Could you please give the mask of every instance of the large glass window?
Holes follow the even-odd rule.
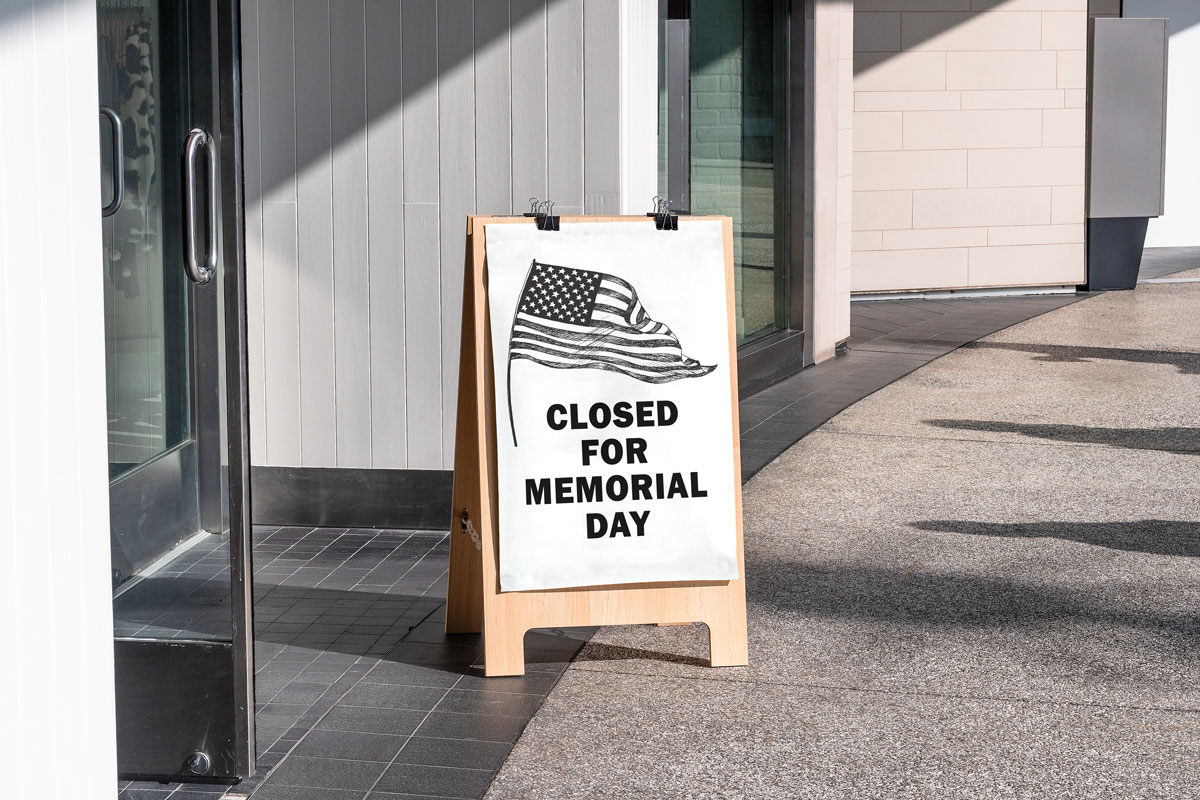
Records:
[[[660,47],[660,190],[676,204],[693,214],[724,214],[733,218],[737,320],[739,344],[752,342],[788,327],[785,199],[786,195],[786,9],[780,0],[694,0],[690,2],[663,2]]]

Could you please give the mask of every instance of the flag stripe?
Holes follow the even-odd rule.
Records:
[[[586,359],[571,358],[564,361],[556,360],[543,355],[535,355],[523,352],[513,352],[511,358],[529,360],[546,366],[565,369],[574,368],[593,368],[625,374],[648,383],[666,383],[683,378],[698,377],[708,374],[715,368],[702,366],[691,368],[682,367],[658,370],[652,372],[629,367],[625,365]]]
[[[525,326],[542,333],[565,335],[577,335],[588,339],[603,338],[618,341],[623,346],[667,346],[680,347],[674,336],[666,336],[659,334],[645,334],[620,326],[594,323],[590,326],[582,326],[554,321],[519,313],[517,317],[516,326]]]
[[[597,291],[598,296],[602,296],[614,298],[622,303],[627,305],[632,298],[629,294],[615,289],[602,282]]]
[[[567,355],[578,354],[590,357],[594,354],[616,357],[635,364],[640,363],[652,366],[656,363],[680,363],[679,353],[643,352],[632,354],[618,349],[602,347],[590,347],[582,349],[543,338],[536,338],[526,335],[514,337],[512,349],[527,348],[543,352]]]
[[[645,354],[673,354],[676,359],[684,358],[679,347],[672,343],[638,343],[633,347],[601,337],[583,340],[573,336],[566,336],[536,332],[518,325],[513,332],[513,340],[525,338],[535,341],[546,341],[578,351],[584,351],[596,348],[610,350],[635,356]]]
[[[678,348],[665,347],[647,348],[625,348],[602,341],[595,342],[582,347],[576,342],[556,337],[543,336],[517,330],[513,338],[514,346],[522,342],[530,342],[552,346],[572,352],[584,354],[595,351],[622,355],[631,359],[644,359],[648,361],[661,360],[687,361]]]

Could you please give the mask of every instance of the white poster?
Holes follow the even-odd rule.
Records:
[[[541,231],[529,224],[486,224],[487,274],[495,376],[498,462],[500,584],[503,591],[684,580],[737,579],[735,493],[739,478],[734,465],[726,288],[721,221],[684,219],[676,231],[658,231],[653,222],[562,223],[560,231]]]

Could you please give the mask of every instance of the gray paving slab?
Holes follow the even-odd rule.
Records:
[[[1144,249],[1139,272],[1139,280],[1147,278],[1155,278],[1168,275],[1175,276],[1181,271],[1192,269],[1200,267],[1200,247],[1158,247]]]
[[[758,683],[732,683],[651,676],[612,675],[598,693],[595,676],[569,672],[527,729],[517,750],[491,787],[487,798],[759,798],[844,800],[978,800],[982,798],[1193,798],[1200,783],[1200,752],[1190,720],[1169,712],[891,692],[864,692]],[[521,759],[521,754],[536,750],[543,757]]]
[[[751,666],[709,670],[704,626],[602,628],[581,653],[520,739],[491,788],[488,797],[1200,798],[1200,459],[1200,373],[1192,359],[1200,352],[1200,286],[1157,284],[1091,298],[1015,326],[924,367],[841,413],[770,464],[743,488]]]
[[[828,423],[828,431],[917,435],[921,437],[1117,445],[1135,448],[1196,452],[1200,444],[1200,328],[1183,322],[1200,309],[1200,285],[1142,286],[1134,292],[1106,294],[1006,329],[940,359],[935,367],[920,370],[887,390],[864,399]],[[1159,320],[1179,320],[1181,325],[1157,326]]]

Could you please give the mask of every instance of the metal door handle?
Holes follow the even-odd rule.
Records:
[[[123,145],[123,129],[121,121],[115,110],[109,107],[101,105],[99,109],[100,116],[108,120],[112,128],[112,149],[113,195],[111,201],[102,207],[102,217],[110,217],[117,212],[121,206],[124,192]]]
[[[184,238],[185,264],[188,277],[194,282],[200,284],[206,283],[215,275],[217,260],[217,165],[214,140],[206,131],[196,128],[189,132],[184,149]],[[198,236],[200,224],[197,215],[199,205],[196,174],[198,153],[203,148],[207,161],[207,226],[202,258]]]

